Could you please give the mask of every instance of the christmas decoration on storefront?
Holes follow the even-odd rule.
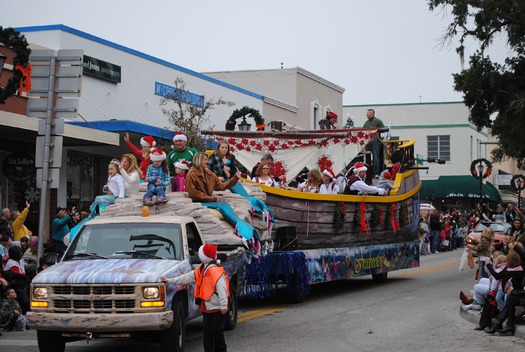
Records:
[[[242,131],[249,131],[249,126],[252,126],[246,122],[246,118],[249,117],[253,118],[256,124],[257,131],[264,131],[265,126],[264,120],[259,111],[253,108],[247,107],[249,106],[244,106],[243,108],[235,110],[227,121],[225,125],[225,130],[230,131],[234,131],[237,124],[237,119],[242,117],[243,121],[239,124],[239,129]],[[243,129],[240,128],[242,124]]]
[[[23,35],[11,28],[4,28],[0,25],[0,43],[7,47],[12,48],[15,54],[13,61],[15,68],[5,87],[0,87],[0,104],[5,102],[6,99],[16,94],[19,89],[23,89],[27,91],[28,85],[30,89],[30,79],[26,77],[26,88],[23,87],[24,73],[18,68],[27,68],[31,51],[28,46],[28,43],[26,39]]]

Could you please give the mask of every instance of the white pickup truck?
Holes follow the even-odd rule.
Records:
[[[161,214],[148,216],[134,216],[98,217],[84,224],[68,248],[61,262],[43,271],[34,278],[31,287],[31,311],[26,315],[31,328],[37,330],[38,344],[40,352],[64,352],[66,342],[81,339],[123,337],[149,337],[160,343],[160,351],[184,351],[185,322],[201,315],[194,302],[193,293],[194,285],[166,285],[160,281],[160,276],[173,277],[190,272],[200,263],[196,255],[204,240],[194,217]],[[226,253],[222,252],[223,265],[229,275],[231,293],[226,324],[226,329],[233,329],[237,321],[237,295],[244,289],[244,251],[239,247]]]

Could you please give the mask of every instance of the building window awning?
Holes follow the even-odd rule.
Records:
[[[464,175],[462,176],[441,176],[436,180],[423,180],[421,189],[419,190],[421,200],[427,197],[440,198],[463,198],[480,199],[480,190],[479,181],[472,176],[468,175]],[[489,182],[483,182],[483,195],[491,201],[496,202],[501,202],[501,196],[498,190]]]

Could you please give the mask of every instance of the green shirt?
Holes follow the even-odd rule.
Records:
[[[178,151],[175,149],[169,152],[167,156],[167,162],[170,170],[170,174],[175,175],[175,171],[174,164],[182,160],[186,160],[187,161],[192,165],[193,158],[197,151],[195,148],[189,147],[185,147],[187,148],[183,151]]]
[[[366,119],[368,120],[364,123],[363,128],[383,128],[385,127],[383,123],[379,118],[375,117],[371,119]]]

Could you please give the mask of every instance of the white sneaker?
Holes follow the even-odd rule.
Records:
[[[479,311],[481,310],[481,306],[478,304],[467,304],[469,305],[464,305],[461,307],[465,310],[475,310]]]

